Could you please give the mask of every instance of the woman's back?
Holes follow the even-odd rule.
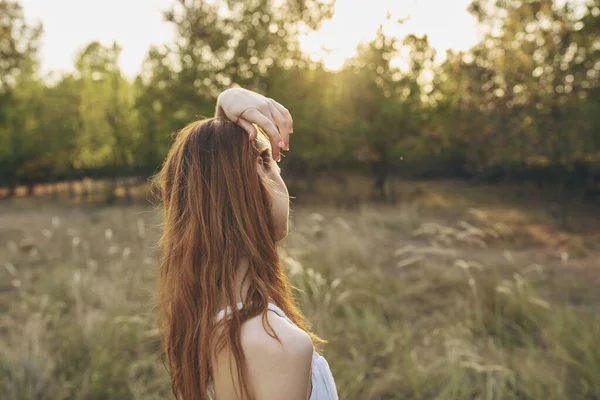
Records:
[[[292,399],[289,393],[307,393],[297,399],[324,400],[337,400],[335,383],[326,360],[314,350],[310,336],[294,324],[276,304],[268,303],[267,319],[281,343],[268,334],[263,325],[261,315],[257,316],[245,322],[242,327],[241,340],[246,359],[252,392],[256,393],[258,399]],[[235,376],[231,376],[235,368],[227,351],[222,351],[213,364],[213,381],[209,395],[213,399],[219,400],[238,399],[234,387]],[[227,310],[222,310],[217,314],[217,319],[223,318]],[[238,303],[238,308],[242,308],[242,303]],[[310,373],[310,381],[306,376]]]

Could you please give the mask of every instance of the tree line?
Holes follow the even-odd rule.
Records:
[[[48,79],[39,75],[39,45],[43,27],[26,21],[18,0],[0,0],[0,184],[13,192],[16,186],[88,177],[148,176],[156,172],[167,152],[174,132],[200,116],[213,116],[217,94],[233,85],[254,89],[286,105],[294,117],[293,149],[283,162],[285,172],[309,177],[321,170],[359,169],[371,171],[376,196],[386,198],[388,176],[434,177],[453,176],[491,181],[526,180],[557,185],[566,194],[580,188],[585,195],[597,191],[600,179],[600,0],[474,0],[468,9],[477,19],[483,33],[481,41],[467,52],[448,51],[442,63],[435,63],[436,55],[426,36],[388,37],[380,27],[374,40],[361,45],[340,71],[330,71],[301,51],[298,38],[302,31],[316,29],[334,13],[333,3],[323,0],[268,0],[228,1],[176,0],[163,17],[177,29],[174,43],[150,49],[139,74],[133,80],[125,78],[118,65],[121,49],[117,43],[109,46],[91,42],[77,53],[73,71]],[[402,57],[401,66],[393,61]]]

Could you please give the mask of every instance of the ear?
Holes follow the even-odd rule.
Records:
[[[265,178],[267,173],[267,172],[264,160],[263,159],[260,155],[256,159],[257,166],[257,170],[261,178]]]

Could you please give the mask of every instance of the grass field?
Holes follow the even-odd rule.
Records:
[[[516,199],[506,187],[477,187],[447,182],[410,183],[398,184],[399,204],[394,206],[363,205],[356,201],[339,207],[330,202],[304,201],[294,207],[291,233],[281,246],[281,257],[297,290],[297,297],[314,330],[329,342],[324,350],[336,378],[340,399],[600,399],[600,291],[600,222],[593,208],[575,208],[569,232],[560,231],[552,216],[552,204],[522,195]],[[158,353],[158,339],[154,324],[154,296],[156,265],[154,242],[158,234],[157,214],[147,205],[124,206],[62,205],[38,199],[1,203],[0,209],[0,399],[170,399],[169,378]]]

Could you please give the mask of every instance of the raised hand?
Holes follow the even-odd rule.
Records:
[[[226,90],[219,95],[217,102],[217,117],[222,116],[238,124],[248,132],[252,141],[256,138],[257,132],[254,124],[259,127],[269,136],[272,148],[273,158],[278,161],[281,159],[280,150],[289,150],[289,136],[293,131],[293,120],[288,110],[279,103],[274,100],[254,92],[241,88],[232,88]]]

